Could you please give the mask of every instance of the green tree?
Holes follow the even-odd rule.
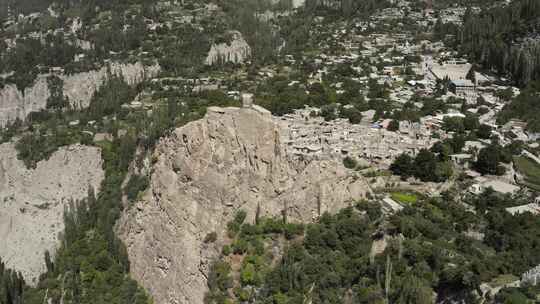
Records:
[[[443,129],[448,132],[450,132],[463,133],[465,130],[464,119],[460,117],[445,117],[443,121]]]
[[[478,129],[476,133],[478,137],[484,139],[488,139],[491,137],[492,131],[492,127],[488,125],[484,124],[481,124]]]
[[[353,158],[348,156],[344,158],[343,161],[344,166],[349,169],[355,169],[357,166],[358,165],[356,160]]]
[[[48,88],[49,88],[50,95],[47,100],[46,105],[47,109],[55,109],[59,110],[69,105],[68,99],[64,96],[63,91],[63,80],[56,76],[49,76],[47,79]]]
[[[402,179],[406,179],[414,175],[415,171],[414,164],[414,162],[413,158],[408,154],[404,153],[400,155],[399,155],[392,164],[391,163],[390,169],[395,175],[399,175]]]
[[[504,167],[500,166],[501,158],[501,153],[500,148],[495,145],[491,145],[480,150],[475,166],[476,170],[482,174],[499,175],[503,175],[505,171]]]
[[[442,182],[447,180],[452,176],[453,172],[452,165],[450,162],[446,161],[447,162],[438,162],[436,166],[435,173],[435,179],[434,181],[438,182]]]
[[[463,122],[465,130],[470,131],[471,131],[475,130],[479,128],[480,124],[478,117],[475,115],[468,115],[464,118]]]
[[[399,121],[394,119],[392,120],[391,120],[387,128],[388,132],[389,131],[395,132],[399,130]]]
[[[321,108],[321,116],[324,117],[325,121],[331,121],[337,118],[337,105],[335,104],[330,104],[322,107]]]
[[[430,304],[434,303],[434,293],[431,287],[423,280],[413,275],[409,275],[403,280],[402,285],[398,293],[398,297],[396,303],[401,304]]]
[[[244,286],[249,285],[254,285],[256,282],[256,270],[254,265],[250,263],[246,263],[243,268],[242,266],[241,275],[241,281]]]
[[[207,282],[209,289],[204,299],[204,303],[210,304],[212,303],[221,304],[225,304],[228,298],[228,291],[233,285],[233,281],[231,275],[231,268],[229,264],[225,262],[216,261],[212,264],[210,274]]]
[[[432,181],[437,181],[437,178],[435,174],[437,167],[437,160],[434,154],[428,150],[422,149],[415,158],[414,163],[414,176],[425,182]]]
[[[344,118],[347,118],[351,124],[359,124],[362,120],[362,115],[360,111],[357,108],[353,107],[348,108],[342,107],[340,111],[340,116]]]
[[[137,197],[139,193],[143,191],[147,188],[149,184],[149,178],[143,175],[139,175],[133,174],[130,178],[124,190],[126,194],[129,201],[134,201]]]

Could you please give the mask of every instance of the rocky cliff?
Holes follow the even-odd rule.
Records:
[[[251,55],[251,48],[245,40],[240,32],[234,31],[230,33],[232,40],[227,43],[213,44],[209,52],[205,61],[205,65],[211,65],[223,63],[242,63],[246,61]]]
[[[248,215],[247,220],[253,222],[258,205],[262,216],[279,216],[285,211],[290,221],[311,221],[324,211],[335,211],[347,205],[352,201],[363,197],[367,186],[345,169],[339,160],[303,160],[290,155],[282,143],[283,132],[267,110],[255,108],[210,108],[204,118],[177,129],[168,137],[161,140],[154,153],[150,187],[142,198],[122,216],[118,228],[119,235],[125,242],[130,258],[132,275],[151,293],[157,304],[175,303],[190,304],[202,303],[206,288],[206,280],[210,261],[218,255],[226,237],[226,224],[238,209],[244,209]],[[203,242],[205,235],[217,231],[218,238],[215,243],[207,244]]]
[[[142,63],[138,62],[133,64],[126,64],[112,63],[107,66],[100,69],[82,73],[78,73],[71,75],[59,75],[63,82],[63,92],[73,107],[83,108],[88,106],[92,97],[98,88],[106,81],[110,70],[110,74],[122,76],[128,84],[133,85],[137,84],[148,78],[156,76],[160,69],[159,65],[149,66],[144,66]],[[4,126],[8,123],[17,119],[24,120],[29,113],[42,110],[46,108],[47,100],[50,95],[47,79],[49,75],[40,75],[36,80],[32,86],[27,88],[22,92],[13,84],[6,85],[0,92],[0,127]]]
[[[4,126],[8,123],[17,119],[18,118],[24,120],[29,113],[34,111],[38,111],[45,108],[46,102],[50,95],[47,82],[47,77],[38,77],[32,87],[26,88],[23,93],[13,84],[6,85],[0,92],[0,127]]]
[[[293,6],[294,8],[298,8],[304,5],[305,4],[305,0],[293,0]]]
[[[75,145],[61,148],[47,160],[39,162],[34,170],[27,169],[22,161],[17,159],[17,152],[12,143],[0,144],[0,256],[9,268],[21,271],[27,283],[34,284],[39,275],[45,271],[44,253],[47,249],[53,255],[58,244],[58,235],[64,230],[63,213],[70,200],[79,200],[87,197],[89,186],[93,187],[97,192],[104,175],[100,150],[94,147]]]

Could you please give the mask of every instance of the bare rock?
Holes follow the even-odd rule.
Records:
[[[111,63],[107,66],[100,69],[86,72],[60,76],[64,83],[63,92],[68,99],[71,105],[76,108],[83,108],[88,107],[91,99],[94,94],[99,88],[108,78],[110,74],[123,77],[126,82],[131,85],[135,85],[141,82],[145,79],[153,77],[157,75],[160,69],[159,65],[144,66],[141,62],[130,64]],[[0,90],[0,128],[17,119],[25,120],[29,113],[39,111],[46,108],[47,100],[50,96],[47,80],[49,75],[45,74],[39,76],[31,87],[26,88],[23,92],[19,91],[15,85],[9,84]]]
[[[168,137],[162,139],[154,152],[150,187],[139,202],[122,216],[118,226],[118,233],[125,242],[130,259],[132,275],[150,292],[157,304],[174,303],[202,303],[207,288],[206,281],[210,261],[217,256],[224,242],[226,226],[237,210],[242,209],[248,213],[247,221],[253,222],[258,205],[262,216],[280,216],[284,210],[290,221],[311,221],[325,211],[334,212],[363,197],[367,188],[363,181],[356,178],[337,160],[307,160],[295,157],[289,153],[282,143],[280,126],[275,123],[270,113],[254,105],[254,108],[210,108],[204,118],[177,129]],[[217,232],[218,240],[212,244],[204,244],[203,239],[210,232]]]
[[[294,8],[298,8],[305,5],[305,0],[293,0],[293,6]]]
[[[24,120],[28,114],[34,111],[38,111],[46,107],[46,102],[50,95],[46,77],[40,77],[34,82],[33,86],[25,89],[23,94],[14,84],[7,84],[4,88],[0,90],[0,127],[4,126],[8,123],[17,119],[18,118]]]
[[[236,31],[230,32],[233,40],[227,43],[213,44],[209,52],[205,61],[206,65],[212,65],[220,63],[234,63],[236,64],[245,62],[251,55],[251,48],[245,40],[240,32]]]
[[[58,235],[64,230],[63,213],[70,200],[79,200],[87,197],[89,186],[98,191],[104,176],[100,148],[77,145],[61,148],[47,160],[38,162],[36,168],[32,170],[27,169],[22,161],[17,159],[17,153],[12,143],[0,144],[0,256],[7,266],[21,272],[28,283],[35,284],[39,275],[45,271],[44,253],[47,249],[53,255],[58,245]]]

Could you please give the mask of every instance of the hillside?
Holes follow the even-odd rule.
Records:
[[[4,204],[0,212],[0,235],[2,235],[4,245],[0,250],[0,255],[6,267],[19,270],[27,283],[37,285],[39,276],[47,270],[44,257],[46,252],[54,256],[64,229],[63,214],[75,201],[85,199],[90,191],[98,192],[105,173],[101,170],[102,161],[99,149],[77,145],[63,148],[56,152],[46,161],[39,162],[35,169],[28,170],[22,161],[17,159],[15,147],[11,144],[1,144],[0,149],[2,156],[0,163],[0,199]]]
[[[432,0],[89,0],[0,0],[0,237],[0,304],[219,304],[434,303],[530,304],[540,300],[539,220],[540,198],[536,182],[540,156],[539,49],[538,44],[540,0]]]
[[[292,221],[308,222],[326,211],[334,212],[349,204],[352,200],[363,197],[366,187],[365,182],[358,180],[337,161],[303,161],[295,157],[282,142],[282,132],[267,111],[259,108],[209,108],[205,117],[176,130],[159,142],[152,158],[156,160],[151,169],[151,184],[143,197],[122,217],[119,227],[121,236],[127,247],[133,276],[147,288],[157,303],[170,303],[174,302],[199,303],[203,301],[210,263],[219,253],[220,248],[225,242],[227,223],[238,209],[247,211],[247,221],[252,222],[259,216],[283,216]],[[219,241],[210,243],[207,239],[214,233]]]

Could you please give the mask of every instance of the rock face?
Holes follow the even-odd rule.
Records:
[[[251,48],[248,44],[244,39],[241,33],[237,31],[234,31],[230,33],[233,38],[231,42],[227,43],[213,44],[209,52],[205,61],[205,65],[211,65],[223,63],[234,63],[236,64],[245,62],[251,55]]]
[[[63,92],[73,107],[83,108],[88,106],[92,97],[98,88],[106,81],[109,74],[108,71],[114,75],[121,75],[129,85],[133,85],[137,84],[148,78],[156,76],[160,69],[158,65],[150,66],[146,66],[138,62],[133,64],[124,64],[112,63],[107,66],[97,70],[69,75],[61,75],[60,77],[64,83]],[[49,75],[39,75],[32,87],[26,88],[24,92],[19,91],[15,85],[11,84],[6,85],[0,92],[0,128],[11,122],[17,119],[25,120],[29,113],[45,109],[50,93],[48,86],[47,79]]]
[[[0,127],[4,126],[8,123],[17,119],[18,118],[24,120],[29,113],[34,111],[38,111],[45,108],[46,102],[50,95],[48,88],[47,79],[46,77],[38,77],[33,86],[25,89],[24,93],[18,90],[16,86],[11,84],[6,85],[0,92]]]
[[[12,143],[0,144],[0,256],[7,266],[22,273],[28,284],[35,284],[39,275],[45,271],[44,253],[47,249],[53,255],[58,244],[58,234],[63,231],[63,212],[70,199],[79,200],[87,197],[89,185],[97,191],[104,176],[99,148],[77,145],[62,148],[51,156],[48,160],[39,162],[35,170],[28,170],[22,162],[16,158],[17,153]]]
[[[292,221],[310,221],[325,211],[335,211],[349,205],[351,201],[362,198],[367,187],[361,180],[353,177],[338,160],[303,160],[290,154],[282,144],[282,131],[268,111],[255,106],[251,108],[209,108],[206,117],[175,130],[172,135],[160,141],[152,158],[157,161],[152,166],[151,184],[141,200],[123,214],[118,227],[118,233],[126,244],[130,258],[132,275],[151,293],[157,304],[175,303],[190,304],[202,303],[207,288],[206,281],[210,260],[217,256],[224,242],[227,222],[231,220],[237,210],[242,209],[248,213],[247,221],[253,222],[259,205],[261,216],[279,216],[285,211],[288,219]],[[210,232],[217,232],[218,240],[212,244],[204,244],[203,239]]]
[[[305,0],[293,0],[293,7],[296,8],[300,8],[298,7],[304,6],[305,2]]]

